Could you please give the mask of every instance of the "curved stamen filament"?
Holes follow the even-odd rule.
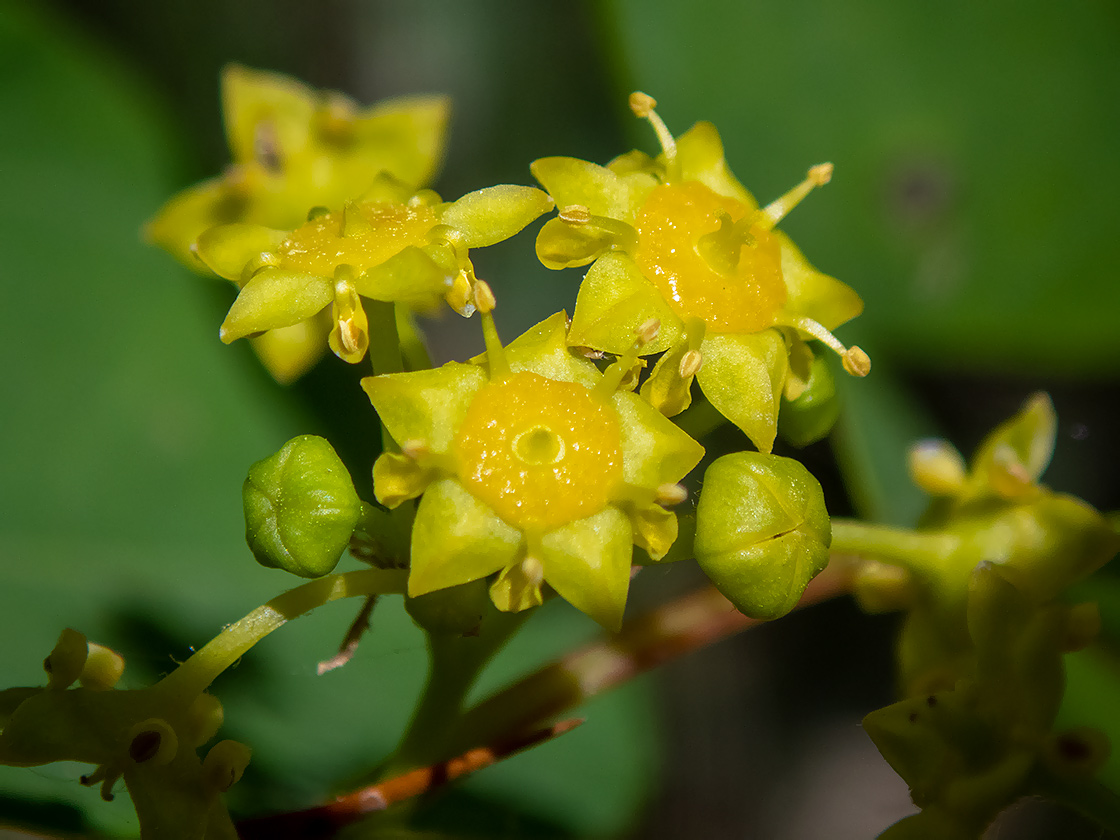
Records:
[[[481,317],[484,341],[491,382],[510,375],[510,367],[494,321],[492,313],[496,305],[496,300],[490,286],[484,281],[476,279],[473,292],[475,306]]]
[[[674,138],[663,121],[654,110],[657,103],[653,97],[641,92],[633,92],[629,98],[629,104],[632,111],[637,117],[648,120],[656,134],[665,156],[668,170],[672,173],[677,169],[677,146]]]
[[[606,370],[594,389],[594,394],[603,399],[607,399],[618,389],[626,376],[638,362],[641,351],[645,345],[655,340],[660,328],[660,321],[656,319],[649,319],[638,328],[635,342],[625,353],[617,358]]]
[[[753,220],[753,224],[765,230],[770,230],[809,194],[814,188],[828,183],[831,178],[834,166],[830,163],[823,163],[812,167],[809,171],[805,180],[782,196],[774,201],[758,212],[757,216]]]
[[[855,345],[849,348],[839,341],[833,334],[817,321],[805,317],[780,319],[776,322],[776,326],[784,326],[793,328],[805,333],[822,342],[839,355],[846,372],[853,376],[860,377],[866,376],[870,371],[871,363],[869,357],[862,349]]]

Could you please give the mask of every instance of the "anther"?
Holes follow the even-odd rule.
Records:
[[[348,354],[353,354],[358,352],[362,348],[361,339],[362,331],[354,322],[352,318],[345,318],[338,321],[340,342],[344,350]]]
[[[661,324],[659,319],[654,318],[646,321],[638,328],[637,333],[638,341],[644,345],[653,342],[658,336]]]
[[[410,459],[415,461],[423,458],[430,454],[430,448],[427,443],[421,440],[412,439],[408,440],[401,444],[401,453]]]
[[[679,504],[686,500],[688,496],[688,491],[684,486],[678,483],[666,483],[659,486],[656,491],[655,502],[664,507],[671,507]]]
[[[629,99],[629,106],[636,117],[643,119],[647,118],[657,104],[656,100],[652,97],[640,91],[637,91],[630,94]]]
[[[695,376],[702,366],[703,360],[701,353],[697,350],[688,350],[682,356],[679,365],[679,372],[681,377],[685,379]]]
[[[846,350],[842,355],[842,364],[846,372],[855,377],[864,377],[868,375],[871,369],[871,361],[869,357],[860,347],[854,345]]]
[[[496,299],[489,284],[481,280],[477,280],[474,286],[473,294],[475,305],[478,311],[483,314],[490,314],[496,307]]]
[[[782,196],[769,204],[758,213],[755,222],[761,229],[770,230],[775,226],[815,188],[828,183],[832,176],[833,168],[832,163],[822,163],[813,167],[808,171],[806,179]]]
[[[632,111],[639,118],[648,120],[654,129],[664,153],[669,170],[676,168],[676,160],[677,148],[675,140],[665,124],[654,110],[657,104],[654,98],[642,92],[633,92],[629,98],[629,104]],[[679,176],[679,171],[674,174]]]
[[[584,225],[589,223],[591,219],[591,215],[590,211],[586,206],[580,205],[567,205],[559,211],[559,218],[565,222],[572,225]]]

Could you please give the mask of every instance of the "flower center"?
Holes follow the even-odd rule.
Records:
[[[717,194],[699,182],[691,181],[657,186],[644,203],[635,222],[640,245],[634,261],[679,316],[701,318],[714,333],[756,333],[773,325],[775,316],[785,302],[787,293],[781,269],[780,244],[774,235],[759,226],[741,224],[749,209],[734,199]]]
[[[280,245],[279,252],[282,268],[319,275],[331,275],[337,265],[351,264],[359,274],[384,262],[408,246],[426,244],[428,231],[438,222],[430,207],[383,203],[362,203],[348,206],[345,210],[325,214],[312,219],[296,230]]]
[[[622,475],[621,437],[615,413],[582,385],[548,379],[535,373],[519,372],[483,387],[473,400],[452,447],[460,480],[475,497],[489,505],[503,520],[522,530],[540,533],[598,513],[607,506]]]

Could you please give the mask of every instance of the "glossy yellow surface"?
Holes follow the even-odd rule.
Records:
[[[748,241],[740,246],[737,265],[728,273],[722,272],[697,250],[701,237],[720,230],[720,214],[726,214],[733,223],[743,218],[748,208],[734,199],[719,195],[701,183],[689,181],[677,184],[663,184],[654,189],[641,208],[635,221],[640,243],[634,262],[682,319],[698,316],[714,333],[755,333],[772,326],[777,312],[786,301],[786,289],[781,270],[780,246],[776,238],[767,231],[755,226],[750,227]]]
[[[430,207],[383,203],[365,203],[320,216],[309,221],[292,233],[279,249],[280,265],[283,269],[327,276],[332,275],[337,265],[349,264],[359,273],[379,265],[408,246],[421,246],[427,243],[427,234],[438,222]],[[342,235],[345,213],[361,213],[357,220],[351,219],[346,236]]]
[[[452,446],[462,484],[477,498],[487,504],[506,522],[525,531],[539,533],[598,513],[607,506],[623,474],[620,434],[615,412],[582,385],[548,379],[532,372],[519,372],[483,387],[473,401]]]

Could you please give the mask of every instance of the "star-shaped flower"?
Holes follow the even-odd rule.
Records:
[[[413,597],[501,572],[490,588],[496,606],[513,612],[541,603],[544,582],[607,628],[620,626],[629,583],[633,543],[642,547],[655,559],[664,555],[677,536],[677,517],[663,506],[680,500],[683,491],[676,483],[700,460],[704,449],[634,393],[617,389],[635,357],[618,362],[604,373],[568,349],[565,314],[557,313],[503,349],[497,339],[489,313],[488,287],[479,284],[479,305],[487,332],[487,354],[480,364],[449,363],[438,369],[366,378],[362,383],[388,431],[402,446],[402,452],[382,454],[373,468],[377,500],[391,507],[421,495],[412,535],[409,593]]]
[[[465,315],[474,310],[467,303],[475,276],[468,249],[491,245],[510,237],[553,206],[550,197],[535,188],[504,185],[476,191],[452,203],[444,203],[430,190],[415,192],[399,182],[383,177],[364,195],[335,212],[315,212],[304,225],[291,232],[238,222],[211,228],[199,237],[196,249],[199,258],[216,273],[240,285],[240,291],[221,328],[221,338],[227,344],[241,337],[315,321],[320,312],[331,307],[329,345],[340,358],[357,364],[368,349],[368,321],[360,297],[401,304],[410,309],[432,309],[442,297]]]
[[[710,123],[701,122],[675,139],[652,109],[654,100],[637,92],[630,97],[633,111],[653,123],[664,151],[655,159],[634,150],[603,167],[573,158],[545,158],[532,163],[532,173],[555,200],[561,214],[544,225],[537,242],[538,256],[548,268],[593,264],[580,287],[569,338],[572,343],[611,353],[623,353],[635,327],[654,318],[662,323],[659,338],[643,349],[644,355],[665,351],[641,392],[669,417],[690,405],[690,385],[695,376],[711,404],[746,433],[763,453],[772,448],[781,396],[793,399],[804,389],[812,356],[803,343],[806,338],[819,339],[842,355],[847,372],[861,376],[869,372],[869,360],[858,347],[846,348],[829,332],[862,311],[862,302],[849,287],[815,270],[787,237],[774,227],[813,187],[828,182],[832,165],[814,166],[805,182],[763,209],[728,170],[718,132]]]
[[[414,97],[387,101],[364,110],[340,93],[315,91],[287,76],[228,65],[221,77],[223,110],[232,163],[223,174],[186,189],[168,201],[146,227],[146,236],[196,271],[210,273],[191,250],[200,235],[213,226],[238,222],[289,230],[303,224],[311,207],[338,207],[370,187],[380,175],[420,189],[431,180],[442,158],[449,107],[446,96]],[[295,380],[321,356],[329,325],[321,318],[274,330],[254,339],[253,346],[267,368],[280,382]]]

